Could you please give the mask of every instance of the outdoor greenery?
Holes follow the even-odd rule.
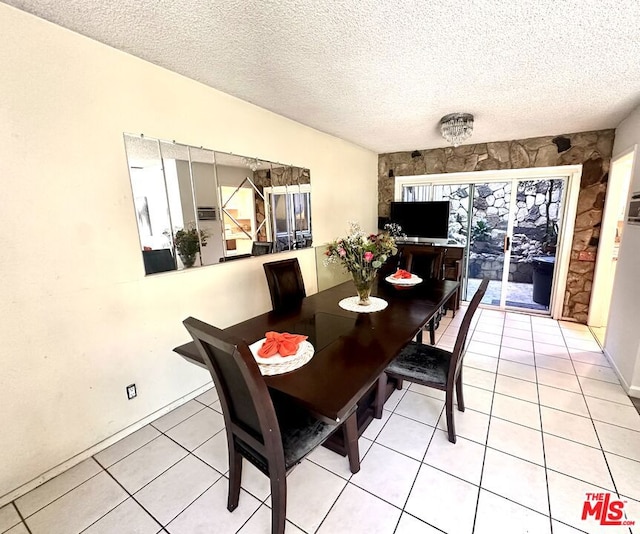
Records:
[[[472,238],[472,242],[487,242],[491,240],[491,228],[485,220],[478,220],[476,224],[472,227],[471,232]]]

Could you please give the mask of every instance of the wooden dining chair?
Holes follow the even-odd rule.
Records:
[[[406,254],[406,269],[424,279],[430,279],[441,280],[444,278],[443,273],[444,251],[427,251],[423,252],[413,251]]]
[[[459,411],[464,411],[462,368],[467,336],[473,316],[487,289],[489,279],[485,277],[474,295],[463,318],[452,352],[433,346],[412,342],[407,345],[385,370],[386,374],[397,379],[408,381],[446,391],[445,404],[449,442],[456,443],[456,438],[453,408],[454,387],[456,394]]]
[[[287,259],[263,264],[264,271],[266,276],[274,312],[284,312],[298,307],[306,295],[305,288],[298,260],[297,258]]]
[[[412,251],[407,254],[406,259],[406,270],[426,280],[429,279],[444,280],[443,268],[444,256],[444,251],[423,251],[425,252]],[[443,313],[442,309],[429,321],[428,325],[430,336],[430,344],[435,345],[435,331]],[[422,344],[422,329],[417,335],[417,342]]]
[[[245,342],[230,338],[224,331],[189,316],[183,323],[189,332],[212,377],[219,395],[225,422],[229,459],[229,487],[227,509],[232,512],[238,505],[240,495],[243,457],[270,478],[272,507],[272,534],[283,534],[285,529],[287,491],[286,486],[286,473],[303,460],[305,456],[321,444],[334,432],[341,428],[344,434],[351,472],[356,473],[360,468],[357,425],[355,407],[345,419],[341,426],[328,424],[319,420],[293,400],[283,394],[268,389],[252,353]]]

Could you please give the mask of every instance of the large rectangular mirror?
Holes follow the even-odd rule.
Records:
[[[312,246],[310,173],[307,169],[136,135],[124,134],[124,137],[142,253],[146,274],[177,270]]]

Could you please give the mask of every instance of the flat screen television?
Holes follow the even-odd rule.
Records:
[[[448,242],[450,201],[428,201],[426,202],[391,202],[390,222],[399,223],[407,237],[406,241],[431,243],[445,246]]]

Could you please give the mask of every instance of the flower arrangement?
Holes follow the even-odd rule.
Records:
[[[339,263],[352,275],[360,300],[359,305],[370,305],[369,297],[372,285],[378,270],[391,256],[397,254],[397,249],[394,237],[387,232],[367,235],[362,231],[358,223],[352,222],[350,226],[350,232],[346,237],[335,240],[327,246],[325,264]]]
[[[206,240],[208,236],[203,230],[198,230],[194,223],[189,223],[186,227],[175,232],[174,239],[174,243],[177,250],[185,267],[191,267],[194,265],[197,253],[200,252],[200,244],[206,247]]]

